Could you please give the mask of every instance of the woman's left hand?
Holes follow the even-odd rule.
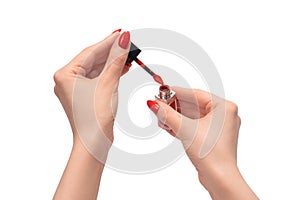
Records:
[[[130,45],[130,32],[125,32],[120,35],[119,31],[115,31],[102,41],[85,49],[69,63],[55,73],[54,78],[56,84],[54,90],[62,105],[67,115],[72,128],[73,134],[75,139],[79,137],[81,142],[94,157],[99,161],[104,161],[107,153],[113,141],[113,130],[114,118],[117,108],[117,91],[120,77],[129,70],[129,66],[125,66],[125,62],[127,58]]]

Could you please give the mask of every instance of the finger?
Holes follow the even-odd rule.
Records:
[[[195,89],[183,88],[174,86],[170,88],[176,92],[176,95],[179,100],[186,101],[191,103],[198,104],[201,106],[203,105],[203,106],[207,104],[211,99],[212,98],[210,93],[207,92],[199,89]]]
[[[186,144],[190,144],[195,136],[197,132],[197,121],[193,120],[182,115],[173,109],[173,108],[166,104],[162,102],[158,101],[147,101],[147,104],[150,109],[155,113],[160,123],[170,128],[168,132],[170,131],[176,134],[176,137]]]
[[[125,65],[121,74],[121,76],[122,76],[127,73],[132,65],[132,64],[128,65]]]
[[[165,103],[157,102],[159,105],[159,110],[158,110],[156,115],[159,121],[170,128],[172,130],[176,133],[178,133],[180,129],[182,121],[183,116]]]
[[[202,117],[199,106],[189,102],[183,101],[178,100],[180,107],[181,114],[189,118],[194,119],[198,119]]]
[[[173,108],[166,104],[162,102],[158,101],[157,103],[159,104],[159,109],[156,115],[158,119],[160,122],[164,123],[164,125],[170,128],[170,131],[173,131],[176,135],[176,137],[186,144],[190,143],[193,139],[197,131],[197,124],[195,124],[196,121],[189,118],[179,113],[173,109]]]
[[[68,66],[75,68],[74,72],[78,74],[89,78],[93,78],[98,75],[102,70],[105,63],[109,54],[111,48],[114,42],[119,35],[119,31],[114,33],[108,36],[103,40],[93,45],[86,48],[82,51],[72,60]]]
[[[115,86],[119,81],[119,79],[121,75],[128,55],[130,45],[130,33],[127,31],[123,33],[117,38],[112,46],[103,71],[100,76],[103,80],[107,80],[106,81],[107,86],[112,85],[110,86]]]
[[[167,131],[170,131],[172,129],[170,128],[162,122],[160,121],[158,121],[158,126]]]
[[[167,126],[161,122],[159,120],[158,125],[158,126],[166,131],[171,135],[174,137],[176,137],[176,133],[175,133]]]
[[[158,119],[159,123],[163,124],[167,126],[172,129],[175,133],[179,131],[180,126],[182,117],[182,115],[169,106],[165,104],[158,101],[156,101],[148,100],[147,103],[148,107],[155,113]]]
[[[198,89],[192,89],[176,87],[172,87],[172,91],[173,89],[176,93],[176,96],[180,103],[184,105],[185,104],[190,106],[195,105],[195,108],[199,108],[196,110],[199,111],[200,117],[202,117],[209,113],[215,106],[224,100],[208,92]]]

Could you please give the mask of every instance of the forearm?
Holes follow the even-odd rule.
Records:
[[[101,176],[105,165],[98,161],[87,152],[85,148],[81,143],[77,135],[74,138],[74,143],[70,157],[57,189],[53,198],[54,199],[62,199],[66,200],[70,199],[74,200],[79,199],[93,200],[97,198]]]
[[[203,184],[210,194],[213,200],[241,200],[239,199],[248,200],[257,200],[258,198],[248,185],[245,180],[244,180],[237,167],[233,167],[233,168],[220,172],[216,172],[208,178],[207,176],[206,178],[199,176],[199,181]]]

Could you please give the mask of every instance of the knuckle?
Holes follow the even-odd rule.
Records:
[[[234,102],[227,101],[226,106],[226,112],[236,115],[238,114],[238,108],[237,104],[233,103]]]
[[[81,54],[87,53],[91,51],[92,50],[94,46],[92,44],[91,46],[85,47],[81,52]]]
[[[57,71],[56,71],[53,76],[53,77],[55,84],[59,85],[63,82],[64,78],[62,70],[61,69]]]
[[[121,76],[122,70],[123,70],[126,59],[126,57],[122,56],[115,58],[109,65],[107,72],[106,71],[107,76],[112,77],[119,77],[120,74]]]
[[[171,109],[167,108],[165,112],[167,113],[165,113],[166,115],[167,120],[169,118],[170,120],[173,114],[174,114]]]
[[[209,112],[212,110],[213,110],[213,107],[214,109],[217,105],[217,103],[215,102],[210,101],[206,104],[205,109],[208,113]]]
[[[114,60],[114,64],[119,65],[124,65],[127,58],[125,55],[121,55],[123,56],[119,56]]]
[[[171,116],[174,115],[174,110],[171,106],[164,102],[161,103],[161,104],[163,107],[164,111],[167,116]]]

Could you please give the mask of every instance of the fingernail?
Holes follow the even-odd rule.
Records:
[[[112,34],[117,32],[121,32],[122,29],[118,29],[114,31],[113,30]]]
[[[159,105],[156,101],[148,100],[147,103],[148,107],[151,109],[152,113],[153,111],[156,115],[159,109]]]
[[[119,42],[118,43],[121,48],[125,49],[127,48],[130,41],[130,34],[127,30],[126,32],[123,32],[120,37],[119,40]]]

